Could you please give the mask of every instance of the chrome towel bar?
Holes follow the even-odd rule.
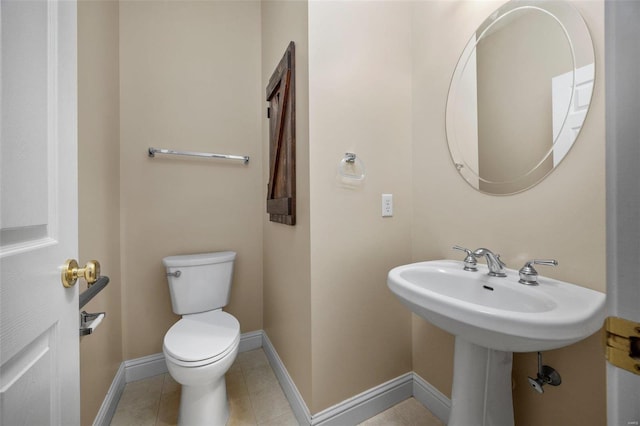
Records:
[[[244,156],[223,154],[219,154],[202,152],[184,151],[180,151],[168,149],[161,149],[149,147],[148,152],[148,156],[153,158],[157,154],[166,154],[175,155],[190,156],[212,158],[226,159],[237,160],[242,160],[244,164],[248,164],[249,160],[249,156]]]

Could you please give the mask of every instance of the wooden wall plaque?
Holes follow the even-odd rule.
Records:
[[[269,104],[267,112],[269,120],[269,178],[267,196],[267,212],[270,216],[270,221],[291,225],[295,225],[296,217],[295,132],[295,46],[293,40],[288,46],[283,57],[277,66],[270,79],[266,89],[266,99]]]

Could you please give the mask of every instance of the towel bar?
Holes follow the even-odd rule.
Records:
[[[244,164],[248,164],[249,160],[249,156],[245,156],[222,154],[208,153],[204,152],[182,151],[166,149],[160,149],[149,147],[148,152],[148,156],[152,158],[155,157],[155,154],[165,154],[176,155],[191,156],[211,158],[227,159],[236,160],[242,160]]]

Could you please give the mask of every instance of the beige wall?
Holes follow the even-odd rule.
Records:
[[[411,370],[410,333],[410,315],[386,289],[386,272],[392,267],[410,260],[410,227],[412,211],[410,188],[410,149],[411,67],[409,18],[409,4],[313,2],[294,2],[264,1],[262,5],[263,87],[291,39],[296,43],[297,125],[297,163],[298,219],[295,228],[271,223],[264,212],[264,328],[313,414],[358,393]],[[337,166],[346,151],[355,152],[366,163],[367,177],[362,185],[346,185],[336,178]],[[380,218],[380,195],[384,192],[394,193],[395,217]],[[267,158],[267,121],[263,120],[263,157]],[[266,187],[268,165],[264,163],[263,179]],[[376,32],[382,26],[386,27],[384,34]],[[373,54],[382,48],[383,55]]]
[[[444,109],[450,77],[470,34],[499,4],[491,2],[443,2],[417,3],[414,16],[414,95],[413,122],[414,194],[413,256],[415,261],[457,257],[450,247],[455,244],[474,247],[486,246],[500,253],[510,268],[518,268],[527,260],[533,258],[556,258],[560,263],[559,267],[544,269],[543,274],[605,292],[605,254],[604,103],[604,14],[602,1],[574,2],[589,26],[595,46],[597,80],[590,111],[579,139],[559,168],[537,186],[523,193],[506,197],[490,196],[474,191],[459,177],[450,160],[444,130]],[[529,390],[525,376],[536,374],[535,354],[516,355],[514,368],[516,425],[549,425],[551,412],[554,424],[577,424],[600,425],[605,423],[604,363],[597,335],[567,348],[545,353],[545,362],[558,370],[564,380],[560,387],[547,389],[543,396]],[[413,367],[415,371],[446,394],[451,394],[452,338],[424,321],[413,318]]]
[[[118,2],[80,1],[78,5],[78,54],[79,196],[79,248],[80,264],[95,258],[101,262],[102,273],[110,277],[109,285],[84,308],[87,312],[106,312],[107,316],[95,333],[80,339],[81,419],[83,425],[91,425],[123,359],[122,354],[120,248],[119,142],[118,19]]]
[[[120,180],[121,208],[124,358],[130,359],[161,352],[163,335],[178,318],[172,312],[167,284],[161,259],[168,255],[227,250],[238,252],[230,303],[226,310],[238,317],[242,332],[262,329],[262,245],[261,216],[262,208],[260,115],[261,111],[261,62],[260,3],[256,1],[227,2],[177,1],[161,2],[121,1],[120,6]],[[150,160],[146,154],[149,146],[174,149],[248,155],[252,158],[248,165],[232,161],[162,156]]]
[[[501,253],[514,269],[531,257],[555,257],[561,266],[541,273],[604,291],[604,122],[603,87],[603,2],[578,2],[596,43],[597,76],[592,107],[579,140],[559,169],[531,190],[510,197],[493,197],[471,190],[451,165],[444,132],[444,111],[450,76],[471,31],[502,2],[252,2],[125,2],[80,4],[80,259],[99,258],[113,283],[88,308],[108,311],[107,320],[96,335],[82,340],[83,425],[91,422],[121,361],[161,352],[164,333],[178,318],[172,314],[161,258],[172,254],[231,249],[239,252],[229,311],[239,318],[243,332],[264,328],[313,414],[407,371],[415,371],[447,395],[451,391],[453,337],[412,315],[388,292],[385,275],[393,266],[412,261],[455,257],[451,245],[487,246]],[[545,353],[545,361],[561,372],[564,383],[541,396],[529,391],[525,377],[536,373],[534,354],[517,355],[514,368],[516,424],[547,425],[547,413],[553,412],[559,424],[604,424],[604,366],[596,337],[568,348]],[[269,222],[265,207],[268,164],[265,83],[291,40],[296,41],[297,137],[297,224],[294,228]],[[148,146],[251,155],[250,165],[212,160],[145,156]],[[348,186],[336,179],[337,166],[346,151],[355,152],[367,167],[364,183]],[[380,218],[380,194],[394,193],[394,218]]]
[[[260,100],[262,119],[263,174],[262,172],[259,217],[263,225],[263,279],[264,329],[286,367],[301,394],[307,403],[311,400],[311,321],[309,171],[308,48],[307,1],[262,1],[262,72]],[[265,112],[266,108],[265,91],[268,81],[290,41],[295,41],[296,105],[296,197],[297,219],[295,227],[270,222],[266,210],[266,193],[269,169],[268,161],[269,157],[268,124]]]
[[[312,401],[306,401],[314,413],[411,370],[410,343],[410,314],[387,289],[386,280],[388,269],[411,260],[410,243],[412,211],[411,182],[411,4],[406,2],[310,2],[309,7],[309,119],[311,211],[311,283],[313,391]],[[346,152],[354,152],[366,165],[366,177],[361,185],[345,185],[337,179],[337,167]],[[392,193],[394,197],[394,217],[381,218],[381,193]]]

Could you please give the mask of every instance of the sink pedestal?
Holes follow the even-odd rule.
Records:
[[[466,426],[470,425],[487,426],[514,426],[511,374],[513,353],[490,349],[471,343],[461,337],[455,336],[454,372],[452,394],[452,403],[448,426]]]

